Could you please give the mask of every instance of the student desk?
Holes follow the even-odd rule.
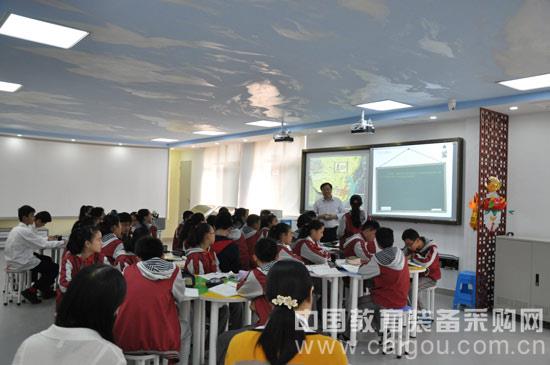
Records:
[[[243,319],[244,325],[249,325],[251,322],[251,312],[247,304],[249,300],[238,295],[229,297],[220,295],[209,291],[204,285],[205,280],[201,279],[196,286],[200,294],[199,300],[195,301],[193,324],[193,340],[192,365],[204,364],[205,350],[204,346],[205,342],[206,324],[206,303],[210,302],[210,322],[209,345],[209,365],[216,365],[216,349],[218,332],[219,308],[223,305],[231,303],[245,303],[245,307]]]

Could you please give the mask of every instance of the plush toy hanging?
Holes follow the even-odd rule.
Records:
[[[481,211],[483,215],[483,220],[486,227],[491,233],[495,232],[498,228],[500,224],[502,212],[506,209],[506,200],[498,194],[498,190],[501,188],[502,184],[497,177],[490,176],[486,185],[487,191],[486,197],[480,200],[478,192],[475,194],[473,199],[469,202],[469,206],[472,210],[472,215],[470,221],[470,225],[475,231],[478,226],[478,211]]]

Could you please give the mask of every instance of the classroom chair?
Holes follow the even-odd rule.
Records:
[[[8,302],[12,303],[15,298],[16,300],[16,304],[20,305],[22,301],[26,301],[22,297],[22,291],[29,287],[31,283],[31,271],[13,271],[6,267],[6,273],[3,291],[3,304],[7,307]]]
[[[475,308],[476,304],[476,273],[472,271],[463,271],[459,273],[456,284],[453,303],[453,309],[457,309],[461,305],[471,308]]]
[[[382,350],[382,354],[395,353],[397,358],[401,358],[403,354],[408,354],[410,343],[411,331],[416,324],[416,315],[410,306],[406,306],[400,309],[382,310],[381,313],[381,327],[382,337],[381,342]]]
[[[168,365],[168,360],[164,359],[162,359],[162,363],[159,356],[154,354],[142,355],[134,355],[124,354],[125,358],[128,362],[128,364],[141,365]]]

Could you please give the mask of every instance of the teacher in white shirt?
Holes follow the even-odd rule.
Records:
[[[325,227],[323,238],[320,240],[323,242],[330,242],[337,241],[337,231],[339,219],[345,212],[344,207],[341,200],[332,196],[332,186],[329,182],[325,182],[320,187],[323,197],[314,203],[313,210],[317,215],[318,219],[324,223]]]

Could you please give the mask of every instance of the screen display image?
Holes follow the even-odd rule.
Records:
[[[368,171],[369,157],[368,150],[358,150],[356,151],[320,152],[307,153],[305,161],[305,187],[305,195],[304,210],[311,210],[315,202],[322,197],[320,185],[326,182],[332,183],[333,188],[333,196],[339,198],[343,202],[345,207],[349,205],[349,199],[351,195],[357,194],[365,198],[368,192]]]

